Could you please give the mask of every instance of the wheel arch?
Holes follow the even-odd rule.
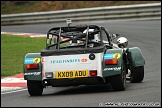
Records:
[[[129,60],[131,64],[131,66],[135,67],[144,66],[145,64],[145,60],[141,51],[138,47],[131,47],[133,48],[128,48],[126,51],[128,55]]]

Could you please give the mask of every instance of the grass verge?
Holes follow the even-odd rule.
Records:
[[[16,74],[23,73],[23,68],[24,58],[27,53],[33,53],[40,52],[42,48],[45,48],[45,44],[46,38],[33,38],[26,36],[27,37],[21,36],[9,35],[1,34],[1,77],[7,76],[11,76]]]

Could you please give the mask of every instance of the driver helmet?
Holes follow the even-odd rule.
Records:
[[[119,37],[121,38],[117,39],[117,43],[118,47],[125,47],[123,48],[127,47],[128,43],[128,40],[124,37]]]
[[[98,42],[99,40],[98,34],[95,34],[90,36],[89,35],[88,39],[94,42]],[[89,29],[88,32],[93,32],[95,30],[93,29]],[[87,33],[87,29],[83,31],[83,33]]]

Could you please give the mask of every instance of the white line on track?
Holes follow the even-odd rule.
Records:
[[[17,92],[24,91],[28,89],[19,89],[21,90],[17,90],[8,92],[0,93],[3,94],[7,94]]]

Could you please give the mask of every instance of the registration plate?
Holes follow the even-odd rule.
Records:
[[[59,79],[60,78],[75,78],[84,77],[88,77],[88,70],[69,70],[65,71],[59,71],[55,72],[55,78]]]

